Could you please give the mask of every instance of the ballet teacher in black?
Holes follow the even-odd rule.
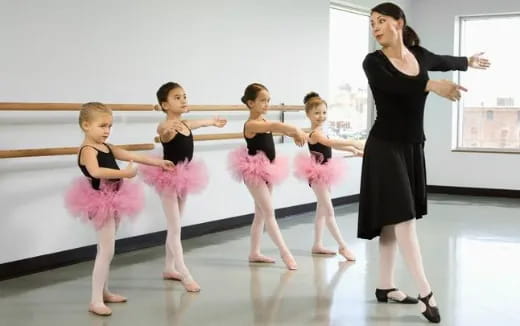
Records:
[[[404,12],[394,3],[382,3],[372,9],[370,18],[372,34],[382,48],[366,55],[363,65],[375,103],[377,116],[366,143],[362,171],[358,223],[358,238],[370,239],[379,236],[379,282],[375,294],[379,302],[419,303],[422,314],[431,322],[440,323],[440,314],[424,270],[416,230],[415,221],[427,213],[426,179],[425,160],[423,151],[425,139],[423,128],[423,119],[426,97],[431,92],[453,101],[459,100],[464,87],[447,80],[430,80],[427,71],[465,70],[469,67],[481,69],[489,68],[489,61],[481,57],[482,53],[469,57],[458,57],[434,54],[420,46],[419,37],[407,24]],[[395,256],[398,246],[419,290],[418,300],[407,295],[397,289],[394,283]]]

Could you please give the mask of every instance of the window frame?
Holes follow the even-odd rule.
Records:
[[[511,148],[489,147],[481,147],[477,148],[473,147],[465,147],[461,145],[463,134],[463,111],[464,109],[462,101],[458,101],[453,104],[453,123],[452,152],[485,153],[498,154],[520,154],[520,149]],[[455,38],[454,38],[456,53],[454,54],[460,56],[469,55],[467,54],[462,53],[464,28],[465,27],[464,23],[468,21],[498,18],[516,17],[520,17],[520,12],[513,12],[509,13],[484,14],[474,15],[461,15],[455,17]],[[454,82],[460,85],[462,72],[456,71],[454,75]]]
[[[332,0],[329,4],[329,18],[330,16],[330,10],[333,9],[345,11],[351,13],[365,16],[370,17],[370,9],[366,7],[354,5],[346,1],[336,0],[337,1]],[[367,80],[367,135],[368,135],[375,121],[376,115],[375,103]],[[368,44],[369,46],[367,54],[376,50],[376,43],[375,39],[371,35],[370,24],[368,24],[367,29]],[[361,61],[359,64],[361,65]]]

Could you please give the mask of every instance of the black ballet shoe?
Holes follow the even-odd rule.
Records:
[[[376,290],[375,294],[378,302],[388,302],[388,300],[391,300],[398,303],[405,304],[417,304],[418,300],[412,297],[408,296],[401,300],[398,300],[388,297],[389,292],[398,291],[398,289],[397,288],[393,288],[391,289],[376,289]]]
[[[441,319],[438,307],[434,306],[430,306],[429,301],[433,295],[433,292],[430,292],[426,297],[422,297],[418,296],[418,299],[425,304],[426,308],[426,310],[422,313],[427,320],[433,323],[440,323]]]

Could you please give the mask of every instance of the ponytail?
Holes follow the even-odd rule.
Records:
[[[409,26],[407,25],[406,24],[403,30],[403,41],[406,47],[410,48],[411,47],[418,46],[420,45],[420,41],[419,37],[415,31]]]

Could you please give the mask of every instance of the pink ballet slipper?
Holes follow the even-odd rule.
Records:
[[[345,247],[341,247],[338,252],[348,261],[354,261],[356,260],[356,256],[355,255],[352,251]]]
[[[256,254],[254,255],[249,255],[248,260],[251,263],[265,263],[269,264],[271,263],[275,263],[275,261],[273,258],[260,254]]]
[[[109,316],[112,314],[112,310],[107,306],[103,303],[98,303],[100,304],[91,304],[89,305],[89,309],[88,311],[95,314],[99,316]]]
[[[201,290],[200,285],[194,280],[190,277],[191,278],[182,279],[181,282],[182,284],[185,288],[187,292],[200,292]]]
[[[123,296],[116,294],[112,293],[108,293],[103,295],[103,299],[105,303],[123,303],[127,302],[127,298]]]
[[[311,250],[312,255],[324,255],[329,256],[336,255],[336,252],[332,250],[326,248],[322,246],[313,246]]]
[[[181,281],[182,279],[182,275],[178,272],[163,272],[162,277],[163,275],[163,280]]]
[[[290,254],[285,254],[281,256],[282,259],[286,266],[288,270],[297,270],[297,264],[293,256],[289,253]]]

